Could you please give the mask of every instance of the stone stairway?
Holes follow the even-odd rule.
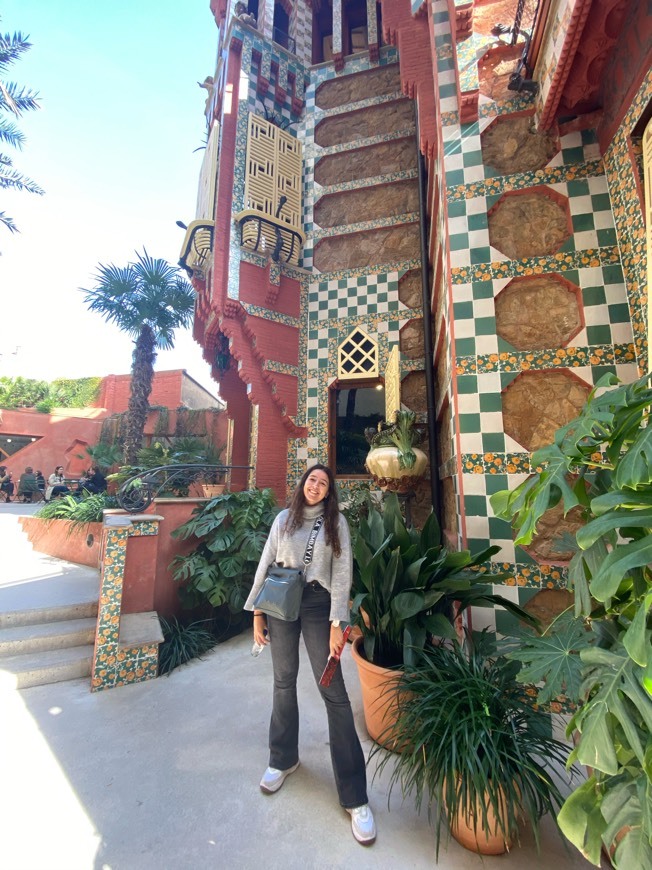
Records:
[[[84,605],[73,605],[51,608],[44,608],[0,614],[0,673],[5,680],[13,678],[15,688],[23,688],[90,676],[91,672],[97,609],[97,602],[90,602]]]
[[[0,580],[0,682],[6,685],[22,688],[90,676],[91,671],[99,592],[99,571],[51,557],[33,550],[19,524],[17,515],[0,514],[0,547],[3,553],[6,570]]]

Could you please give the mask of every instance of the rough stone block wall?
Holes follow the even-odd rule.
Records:
[[[377,65],[364,54],[348,58],[340,75],[327,66],[312,70],[306,97],[307,111],[299,132],[304,144],[304,225],[307,235],[303,266],[313,272],[302,297],[299,390],[299,416],[304,412],[308,435],[293,446],[288,483],[291,487],[306,467],[306,461],[328,459],[328,389],[337,376],[337,346],[358,326],[378,344],[380,372],[384,372],[391,347],[401,342],[401,329],[422,319],[421,302],[401,297],[402,278],[420,267],[417,217],[415,213],[416,171],[413,104],[402,96],[395,49],[383,48]],[[401,357],[401,373],[404,378],[416,370],[423,371],[424,359],[413,348]],[[360,210],[348,209],[352,200]],[[393,209],[389,199],[399,197]],[[345,489],[356,482],[342,482]]]

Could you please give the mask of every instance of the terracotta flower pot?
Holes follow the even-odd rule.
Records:
[[[204,497],[209,498],[214,498],[219,495],[223,494],[225,488],[225,484],[215,484],[211,485],[207,484],[203,484],[202,487]]]
[[[388,749],[398,751],[391,738],[391,727],[396,724],[397,708],[397,686],[401,676],[399,672],[378,666],[368,661],[364,654],[364,639],[361,634],[352,643],[352,654],[357,666],[361,686],[365,723],[370,737]]]
[[[455,815],[449,815],[448,820],[452,836],[463,846],[470,851],[485,855],[497,855],[505,853],[510,848],[512,841],[510,837],[506,839],[504,833],[499,824],[490,801],[485,795],[482,802],[486,808],[487,824],[487,830],[483,830],[482,809],[477,805],[475,820],[472,813],[466,814],[464,808],[460,808]],[[505,799],[501,792],[498,805],[503,818],[503,824],[506,828],[507,807]]]

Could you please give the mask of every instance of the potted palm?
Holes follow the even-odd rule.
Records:
[[[491,497],[496,515],[513,521],[516,545],[530,543],[542,514],[563,500],[565,513],[580,504],[587,522],[576,534],[576,551],[569,565],[569,585],[574,589],[575,617],[559,619],[543,636],[521,639],[512,656],[523,664],[519,680],[543,683],[538,699],[545,704],[563,693],[578,705],[567,729],[577,742],[572,758],[590,768],[589,779],[568,796],[559,814],[559,826],[570,841],[597,867],[601,861],[601,847],[608,851],[616,868],[652,867],[652,741],[652,644],[652,429],[649,425],[652,391],[649,374],[629,385],[619,385],[616,377],[608,373],[599,381],[580,415],[556,433],[554,443],[534,453],[531,466],[542,468],[513,491],[504,491]]]
[[[397,494],[389,493],[385,500],[383,513],[373,510],[361,518],[353,546],[352,623],[360,628],[361,636],[353,643],[353,655],[360,675],[367,728],[371,737],[376,740],[385,728],[394,703],[392,693],[386,690],[386,684],[396,685],[398,669],[415,663],[417,652],[428,645],[432,637],[455,638],[454,619],[469,606],[502,606],[532,625],[537,621],[514,603],[490,591],[491,584],[501,579],[495,575],[484,575],[475,569],[500,550],[497,546],[473,555],[469,551],[451,552],[442,545],[440,530],[434,513],[430,514],[422,530],[407,526],[402,515]]]
[[[400,675],[397,718],[390,735],[402,745],[400,756],[375,747],[371,755],[377,759],[377,774],[388,766],[391,770],[389,793],[398,784],[404,797],[413,796],[418,810],[425,803],[431,820],[434,814],[437,857],[444,830],[466,847],[481,854],[500,854],[518,839],[518,824],[525,818],[539,844],[539,819],[549,811],[553,816],[563,800],[552,771],[563,767],[570,749],[551,736],[548,716],[530,703],[515,678],[519,665],[495,654],[495,643],[484,631],[463,647],[456,641],[429,646],[417,653],[415,662]]]

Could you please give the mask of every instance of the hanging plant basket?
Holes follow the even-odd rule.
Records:
[[[371,447],[366,459],[365,466],[378,486],[385,491],[404,493],[413,490],[420,479],[424,476],[428,463],[428,456],[417,445],[421,443],[425,435],[424,425],[416,423],[416,413],[398,410],[393,422],[381,422],[377,429],[368,429],[365,433]]]

